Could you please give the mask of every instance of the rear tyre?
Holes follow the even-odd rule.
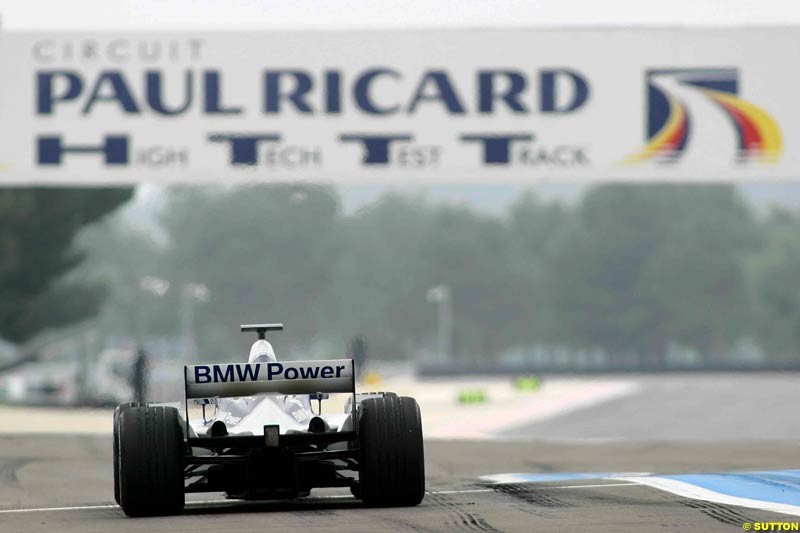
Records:
[[[185,503],[184,484],[184,445],[182,429],[177,409],[171,407],[139,405],[122,410],[118,416],[119,444],[118,448],[120,504],[127,516],[160,516],[181,513]]]
[[[421,418],[418,404],[413,398],[387,395],[382,398],[365,399],[361,404],[359,423],[359,437],[361,452],[359,483],[353,492],[369,506],[415,506],[423,500],[425,489],[424,458]]]
[[[119,431],[118,427],[119,415],[121,411],[131,407],[139,406],[139,402],[125,402],[118,405],[115,409],[113,416],[113,470],[114,492],[115,503],[120,504],[119,471],[119,446],[118,442],[119,436]]]

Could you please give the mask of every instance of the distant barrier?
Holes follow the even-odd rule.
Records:
[[[691,366],[671,366],[667,367],[655,365],[620,365],[608,364],[601,366],[537,365],[527,365],[496,363],[490,364],[468,364],[455,362],[447,364],[418,364],[416,368],[416,375],[423,377],[491,376],[502,377],[532,376],[546,374],[591,375],[603,374],[668,373],[717,372],[738,372],[742,373],[759,372],[800,372],[800,361],[793,363],[750,365],[733,363],[729,364],[720,363]]]

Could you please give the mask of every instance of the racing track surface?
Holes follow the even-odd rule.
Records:
[[[800,375],[796,373],[766,373],[740,374],[721,373],[717,374],[681,374],[654,376],[634,376],[630,378],[638,385],[635,394],[618,398],[540,422],[527,424],[501,432],[505,437],[541,439],[602,439],[664,441],[719,441],[775,439],[800,441],[800,424],[797,418],[797,407],[800,402]]]
[[[694,442],[501,441],[434,441],[426,443],[429,494],[417,509],[367,509],[339,488],[317,492],[318,496],[294,502],[246,503],[219,501],[219,495],[201,495],[215,502],[204,504],[189,503],[183,516],[131,520],[111,503],[111,441],[105,436],[18,436],[0,437],[0,532],[90,532],[177,531],[252,532],[320,529],[327,531],[588,531],[629,532],[654,531],[741,531],[744,521],[798,521],[798,517],[740,507],[687,499],[642,485],[610,480],[570,480],[533,484],[480,485],[477,476],[505,472],[689,472],[781,469],[797,463],[800,447],[794,440]]]

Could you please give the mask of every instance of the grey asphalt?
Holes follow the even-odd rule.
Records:
[[[654,379],[638,394],[517,430],[502,441],[426,441],[427,485],[429,492],[420,506],[413,508],[367,509],[339,488],[313,492],[310,498],[289,502],[245,503],[220,501],[220,494],[196,495],[181,516],[130,520],[112,502],[111,441],[107,436],[0,436],[0,532],[86,532],[181,531],[250,532],[304,530],[337,531],[582,531],[615,532],[669,531],[695,532],[742,531],[743,522],[798,521],[795,517],[727,505],[690,500],[648,487],[600,480],[538,484],[481,485],[478,476],[510,472],[636,472],[669,473],[716,472],[797,468],[800,457],[800,445],[794,420],[800,381],[794,376],[766,375],[758,376],[672,376]],[[214,502],[196,503],[197,498]]]
[[[107,437],[20,436],[0,438],[0,532],[95,532],[174,531],[257,532],[299,529],[327,531],[596,531],[600,532],[683,531],[739,531],[743,522],[790,520],[794,518],[760,511],[690,500],[638,485],[618,485],[602,481],[567,482],[533,486],[515,484],[488,488],[476,482],[479,475],[507,472],[609,471],[680,472],[778,469],[797,464],[800,447],[795,441],[769,441],[730,443],[652,443],[464,442],[430,442],[426,444],[429,493],[419,507],[403,509],[366,509],[343,490],[325,490],[297,502],[244,503],[233,502],[189,503],[183,515],[164,518],[128,519],[112,502],[110,441]],[[212,494],[200,497],[217,501],[221,496]]]
[[[629,376],[641,386],[634,395],[623,397],[539,423],[524,425],[504,432],[503,436],[542,439],[604,439],[670,441],[702,440],[713,441],[780,439],[800,439],[800,373],[768,373],[752,374],[730,373],[726,374],[679,374],[659,376]]]

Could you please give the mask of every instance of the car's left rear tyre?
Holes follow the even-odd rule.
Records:
[[[127,516],[160,516],[181,513],[185,503],[184,484],[184,454],[185,448],[178,410],[172,407],[141,405],[122,410],[118,415],[119,443],[118,447],[120,504]]]
[[[131,407],[135,407],[140,405],[139,402],[125,402],[118,405],[115,409],[113,416],[113,471],[114,497],[116,504],[120,503],[119,470],[119,415],[122,411]]]

